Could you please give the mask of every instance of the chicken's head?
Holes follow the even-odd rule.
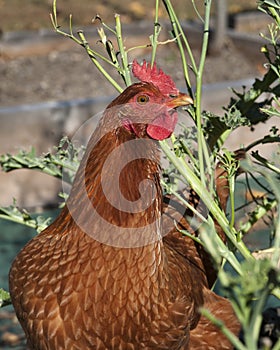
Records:
[[[124,91],[109,107],[116,105],[120,106],[118,115],[121,119],[122,126],[136,137],[141,138],[148,137],[155,140],[162,140],[168,138],[174,131],[178,118],[176,108],[182,106],[186,106],[193,103],[191,97],[183,93],[179,92],[170,76],[166,75],[162,70],[158,70],[155,63],[153,67],[145,62],[141,65],[134,61],[132,67],[132,71],[135,77],[139,79],[141,82],[133,84]]]

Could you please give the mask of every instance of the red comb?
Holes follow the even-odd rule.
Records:
[[[145,60],[141,66],[135,59],[132,65],[132,71],[133,75],[141,81],[145,82],[149,82],[153,84],[158,87],[162,94],[167,95],[178,95],[178,90],[174,82],[170,76],[165,74],[161,69],[158,70],[155,63],[152,68],[150,63],[147,64]]]

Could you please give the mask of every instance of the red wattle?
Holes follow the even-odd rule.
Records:
[[[173,113],[172,115],[168,114],[161,115],[154,119],[152,123],[147,126],[147,134],[152,138],[156,140],[163,140],[169,137],[173,132],[175,128],[177,122],[178,116],[177,118],[177,113]]]

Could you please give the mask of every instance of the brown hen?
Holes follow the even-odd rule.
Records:
[[[133,73],[142,82],[131,85],[108,106],[98,126],[90,140],[76,176],[67,204],[58,217],[50,226],[30,241],[15,258],[10,273],[10,292],[17,316],[26,334],[29,347],[35,350],[140,349],[229,349],[233,348],[214,326],[200,315],[199,308],[204,305],[236,334],[239,330],[239,325],[228,301],[210,291],[208,281],[212,281],[206,266],[210,261],[205,253],[192,239],[182,236],[174,227],[173,219],[176,218],[183,229],[191,229],[188,223],[175,207],[164,209],[160,179],[160,155],[157,141],[168,138],[174,130],[177,120],[175,108],[193,103],[190,97],[178,91],[170,77],[144,62],[143,66],[133,62]]]

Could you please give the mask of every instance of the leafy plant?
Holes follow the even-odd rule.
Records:
[[[159,20],[159,11],[160,1],[156,0],[154,26],[153,32],[149,38],[149,43],[142,46],[151,48],[151,64],[156,58],[158,45],[168,45],[169,41],[176,42],[181,59],[187,90],[194,100],[194,106],[187,110],[196,128],[196,137],[192,132],[192,139],[198,145],[194,152],[188,133],[189,129],[185,128],[183,134],[161,142],[162,149],[171,164],[169,170],[165,173],[163,185],[168,192],[175,194],[182,204],[188,206],[175,187],[178,176],[197,193],[209,210],[210,215],[202,220],[203,224],[196,240],[207,249],[218,269],[221,288],[231,301],[243,328],[243,341],[238,339],[205,309],[201,312],[218,326],[239,350],[249,349],[254,350],[259,348],[258,340],[261,327],[262,313],[269,295],[280,297],[278,264],[280,255],[280,220],[279,211],[280,193],[279,184],[280,168],[276,158],[267,159],[257,151],[251,152],[251,157],[239,162],[233,153],[223,145],[233,130],[245,125],[252,126],[273,116],[279,116],[280,68],[279,36],[280,30],[279,0],[267,0],[259,1],[259,9],[271,16],[274,22],[269,28],[269,37],[265,37],[268,43],[262,49],[267,61],[267,71],[261,79],[256,79],[251,87],[240,92],[233,91],[234,96],[224,110],[224,115],[219,116],[201,109],[203,74],[208,46],[212,0],[204,0],[204,15],[199,14],[192,0],[193,5],[203,24],[203,39],[199,61],[196,62],[186,34],[183,30],[172,4],[169,0],[162,1],[170,20],[172,31],[170,40],[159,42],[161,27]],[[118,92],[122,91],[123,87],[131,84],[129,57],[134,48],[126,48],[123,42],[120,15],[115,15],[115,27],[110,27],[98,16],[94,19],[100,22],[99,34],[104,53],[103,55],[90,46],[83,31],[73,32],[72,15],[69,22],[69,33],[59,27],[56,6],[56,0],[54,0],[51,20],[56,32],[74,41],[83,47],[96,67]],[[79,156],[82,150],[74,147],[68,139],[63,138],[53,154],[49,153],[38,157],[33,149],[29,152],[21,151],[16,155],[2,155],[0,161],[3,171],[10,171],[21,168],[37,170],[61,179],[64,170],[67,181],[71,183],[79,162]],[[254,198],[249,204],[253,207],[244,222],[238,223],[236,217],[235,185],[240,166],[252,182],[259,183],[259,178],[266,179],[266,186],[262,198]],[[269,250],[269,259],[259,260],[260,252],[253,256],[242,239],[256,223],[269,214],[271,218],[271,246]],[[19,222],[39,230],[43,229],[48,222],[41,219],[36,222],[25,210],[19,210],[15,205],[8,208],[0,208],[0,217]],[[221,209],[215,186],[215,168],[218,161],[224,170],[224,177],[228,180],[229,192],[229,214]],[[276,125],[269,135],[264,136],[244,148],[243,152],[249,154],[251,150],[261,144],[270,143],[279,147],[280,135]],[[214,221],[218,223],[227,236],[227,246],[216,232]],[[120,76],[120,83],[109,74],[106,67],[113,67]],[[196,90],[191,85],[190,74],[195,76]],[[115,37],[115,44],[109,39],[109,35]],[[280,349],[280,341],[272,349]],[[231,271],[226,270],[225,266],[230,266]],[[9,298],[4,294],[5,299],[7,304]],[[191,208],[198,215],[196,208]]]
[[[0,307],[2,307],[10,304],[11,303],[9,293],[1,288],[0,289]]]
[[[63,137],[60,141],[58,146],[54,147],[54,153],[47,153],[37,157],[34,147],[30,151],[20,150],[17,155],[5,154],[0,157],[0,165],[3,171],[8,172],[18,169],[29,169],[36,170],[41,172],[63,180],[69,183],[72,183],[75,174],[78,168],[81,154],[85,149],[82,147],[76,148],[67,137]]]

